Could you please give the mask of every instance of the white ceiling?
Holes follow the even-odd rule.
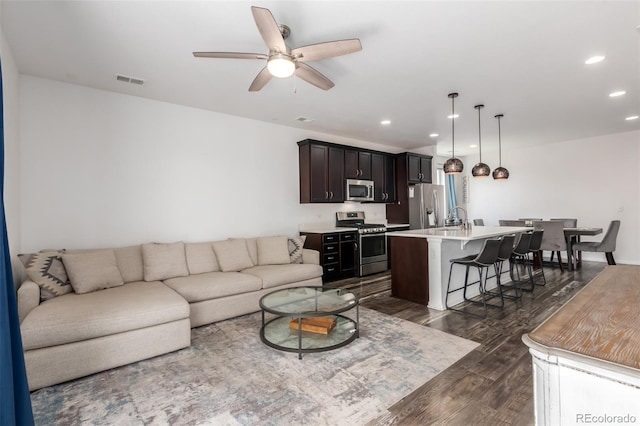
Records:
[[[483,150],[497,150],[497,124],[494,114],[503,113],[502,126],[503,156],[516,155],[519,145],[542,144],[640,129],[640,120],[626,121],[624,117],[640,113],[640,2],[636,1],[471,1],[271,1],[267,2],[221,1],[1,1],[2,27],[21,73],[92,87],[388,145],[404,150],[438,144],[438,153],[446,156],[451,148],[450,93],[457,90],[456,153],[460,155],[477,152],[478,123],[476,103],[486,104],[482,112]],[[360,53],[309,63],[336,83],[334,88],[326,92],[295,78],[273,79],[261,92],[249,93],[247,88],[265,64],[261,61],[193,58],[192,51],[269,52],[258,33],[250,9],[252,5],[269,8],[278,22],[288,25],[292,31],[287,43],[292,47],[346,38],[360,38],[363,48]],[[143,86],[115,81],[116,73],[143,79]],[[583,61],[595,54],[607,56],[603,62],[588,67]],[[609,92],[626,89],[627,95],[610,99]],[[300,123],[294,119],[302,116],[314,119],[311,123]],[[390,126],[379,125],[383,118],[393,120]],[[435,132],[441,136],[432,140],[428,135]]]

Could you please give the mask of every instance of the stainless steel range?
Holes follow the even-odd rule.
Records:
[[[359,264],[358,266],[359,276],[364,276],[384,271],[388,269],[388,259],[386,239],[386,226],[382,224],[373,224],[365,223],[365,215],[363,211],[356,211],[352,212],[336,212],[336,227],[350,227],[358,229],[358,252]]]

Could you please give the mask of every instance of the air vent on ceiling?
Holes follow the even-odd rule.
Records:
[[[314,121],[315,120],[311,118],[303,117],[302,116],[297,118],[294,120],[304,123],[309,123]]]
[[[140,85],[144,84],[144,80],[138,78],[126,76],[124,75],[116,75],[117,80],[122,82]]]

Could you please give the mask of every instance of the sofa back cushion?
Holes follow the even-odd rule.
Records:
[[[270,237],[261,237],[257,238],[258,265],[273,265],[286,264],[290,263],[290,256],[288,248],[288,240],[286,236],[272,236]]]
[[[257,238],[246,238],[242,239],[246,242],[247,249],[253,265],[258,265],[259,260],[258,259]]]
[[[250,256],[245,239],[230,239],[226,240],[213,242],[213,246],[216,257],[221,270],[224,272],[229,272],[240,271],[247,268],[253,267],[254,265]]]
[[[101,250],[81,253],[66,253],[61,256],[68,276],[75,293],[79,294],[92,292],[98,290],[119,286],[124,284],[122,276],[118,267],[116,257],[113,250]]]
[[[37,284],[41,288],[40,300],[43,301],[65,294],[73,292],[73,289],[68,278],[61,256],[62,252],[53,251],[39,253],[19,254],[18,257],[24,266],[27,275],[29,279]]]
[[[142,253],[144,268],[144,281],[157,281],[180,276],[189,276],[189,271],[187,265],[185,251],[185,244],[182,242],[174,243],[151,243],[142,245]]]
[[[201,243],[185,243],[186,258],[188,267],[190,274],[197,274],[221,271],[214,251],[212,242],[203,242]]]
[[[114,251],[118,267],[125,283],[131,282],[142,281],[144,280],[144,268],[141,245],[137,245],[128,247],[115,248]]]

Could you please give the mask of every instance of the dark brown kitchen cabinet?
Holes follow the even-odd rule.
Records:
[[[372,180],[372,153],[364,151],[345,149],[344,172],[346,179],[357,179]]]
[[[313,232],[306,233],[304,232],[299,233],[306,236],[304,247],[310,249],[319,251],[320,255],[320,265],[323,269],[323,282],[326,282],[349,277],[355,276],[357,272],[358,260],[357,231],[347,231],[345,232],[317,233]]]
[[[374,201],[376,202],[391,203],[396,201],[395,178],[395,156],[374,153],[371,155],[372,175],[372,179],[374,182]]]
[[[337,147],[320,144],[314,144],[307,141],[301,141],[299,145],[300,191],[300,203],[344,203],[344,149]]]
[[[409,182],[414,183],[432,183],[432,157],[414,154],[405,154],[407,163],[408,175],[407,177]]]

